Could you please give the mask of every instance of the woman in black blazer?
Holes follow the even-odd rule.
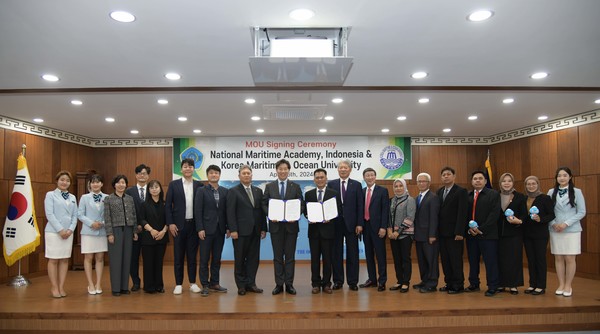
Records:
[[[529,213],[533,206],[540,212],[536,214],[531,213],[526,216],[523,225],[523,239],[528,263],[529,277],[529,287],[525,290],[525,294],[540,295],[545,293],[547,272],[546,254],[549,237],[548,223],[555,218],[554,207],[551,197],[541,192],[539,179],[535,176],[530,176],[525,179],[525,187],[527,195],[527,209]]]
[[[498,253],[500,277],[499,291],[504,291],[504,288],[509,288],[508,292],[514,295],[518,294],[517,286],[523,286],[523,263],[522,256],[523,242],[522,227],[523,221],[527,215],[526,200],[526,196],[514,190],[514,176],[509,173],[503,173],[499,179],[500,185],[500,195],[502,212],[498,220],[499,236]],[[512,210],[513,214],[506,216],[507,210]]]
[[[146,196],[146,199],[141,208],[140,219],[140,224],[143,230],[141,233],[141,247],[143,259],[143,290],[147,293],[164,293],[164,286],[162,274],[163,268],[163,262],[166,246],[168,239],[165,212],[164,194],[160,182],[156,180],[151,180],[148,184],[148,192],[151,196]]]

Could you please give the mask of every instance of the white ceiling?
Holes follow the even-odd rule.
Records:
[[[600,88],[600,0],[530,0],[526,1],[420,0],[394,0],[362,1],[353,0],[303,1],[265,0],[254,2],[243,0],[210,1],[176,0],[163,1],[155,0],[87,1],[73,0],[3,0],[0,6],[0,115],[30,122],[37,117],[45,119],[42,125],[94,138],[144,138],[194,136],[192,129],[202,129],[202,135],[255,135],[257,128],[265,129],[264,135],[310,135],[325,127],[331,135],[378,135],[384,127],[393,135],[430,136],[487,136],[538,123],[537,116],[546,115],[551,120],[600,108]],[[272,27],[351,27],[347,54],[355,59],[343,87],[280,89],[254,86],[247,60],[254,54],[250,31],[251,26]],[[262,104],[325,104],[327,114],[335,117],[334,121],[250,121],[251,116],[262,115]],[[301,23],[289,19],[288,12],[300,6],[316,11],[314,19]],[[496,13],[489,21],[475,23],[465,20],[468,13],[481,8],[491,9]],[[112,10],[126,10],[136,15],[137,21],[127,24],[114,21],[108,17]],[[39,78],[44,73],[55,73],[62,79],[52,84]],[[530,80],[529,74],[545,70],[551,74],[544,80]],[[175,82],[164,79],[164,73],[172,71],[180,73],[183,79]],[[409,74],[420,70],[428,72],[430,76],[421,80],[412,79]],[[253,106],[243,103],[248,96],[257,100]],[[72,98],[84,101],[82,106],[70,105]],[[169,105],[156,104],[158,98],[168,98]],[[420,97],[429,97],[429,104],[418,104]],[[516,101],[509,105],[501,103],[507,96]],[[344,98],[341,104],[330,103],[333,97]],[[468,115],[478,115],[478,121],[467,121]],[[188,116],[188,122],[178,122],[177,116]],[[108,116],[116,118],[114,124],[103,121]],[[400,115],[408,116],[406,121],[395,120]],[[134,128],[141,132],[137,135],[128,133]],[[442,128],[451,128],[452,132],[444,134]]]

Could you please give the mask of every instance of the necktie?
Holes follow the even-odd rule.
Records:
[[[98,203],[101,202],[102,196],[102,194],[93,194],[94,202]]]
[[[68,200],[69,196],[69,192],[61,192],[62,197],[66,200]]]
[[[318,190],[318,201],[321,202],[322,202],[323,196],[323,190]]]
[[[140,188],[140,198],[143,202],[145,199],[144,188]]]
[[[475,212],[477,200],[479,192],[479,191],[476,190],[474,193],[473,207],[472,210],[472,220],[475,220]]]
[[[364,219],[367,221],[371,220],[370,219],[370,212],[369,210],[372,193],[372,192],[371,188],[368,188],[367,191],[366,201]]]
[[[443,196],[443,200],[444,202],[449,191],[448,188],[445,188]]]
[[[282,181],[280,183],[280,198],[283,199],[285,198],[285,183],[286,182]]]
[[[417,207],[421,206],[420,205],[421,200],[422,198],[422,194],[419,194],[417,198]]]
[[[342,204],[344,201],[346,190],[346,185],[345,187],[346,181],[342,181],[342,189],[341,193],[342,197]]]
[[[565,189],[559,189],[558,192],[560,198],[562,198],[567,192],[568,188],[563,188]]]
[[[251,202],[253,207],[254,207],[254,199],[252,194],[251,187],[247,187],[246,189],[245,187],[248,196]]]
[[[213,194],[216,204],[216,205],[218,209],[220,197],[219,196],[218,190],[213,188]]]

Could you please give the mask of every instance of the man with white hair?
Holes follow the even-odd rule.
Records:
[[[429,190],[431,180],[431,176],[426,173],[420,173],[417,177],[417,185],[419,190],[419,194],[416,199],[417,208],[414,221],[416,248],[419,270],[421,278],[421,283],[414,285],[413,288],[418,289],[422,293],[436,292],[437,288],[439,274],[438,255],[439,251],[438,234],[438,218],[440,203],[437,195]]]

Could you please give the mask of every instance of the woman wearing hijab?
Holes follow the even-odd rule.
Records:
[[[390,216],[390,220],[387,231],[387,235],[390,240],[390,244],[394,262],[394,266],[397,280],[397,284],[391,287],[390,290],[399,290],[402,294],[409,291],[410,280],[412,272],[411,249],[414,236],[414,226],[413,224],[416,211],[416,203],[414,198],[410,198],[405,179],[396,179],[393,184],[393,188],[395,196],[391,201]]]
[[[549,238],[548,223],[555,218],[554,207],[551,199],[548,195],[541,193],[539,179],[535,176],[530,176],[525,179],[525,186],[527,197],[527,210],[530,214],[525,216],[523,224],[523,240],[528,263],[529,279],[529,286],[524,292],[525,294],[540,295],[545,293],[547,273],[546,252]]]
[[[571,170],[567,167],[559,167],[556,173],[556,182],[554,188],[549,190],[548,195],[553,199],[555,218],[549,224],[551,253],[555,255],[555,267],[559,282],[559,286],[555,293],[557,295],[562,295],[569,298],[572,294],[572,283],[576,269],[576,255],[581,254],[581,234],[582,230],[581,221],[586,215],[585,201],[582,193],[580,189],[574,187]]]
[[[509,173],[503,173],[499,179],[500,185],[500,192],[502,212],[498,223],[499,231],[498,258],[499,259],[500,285],[499,291],[504,291],[505,288],[509,288],[508,292],[514,295],[518,294],[517,286],[523,286],[523,264],[522,255],[523,243],[522,224],[527,214],[526,201],[526,196],[516,191],[514,187],[514,176]]]

